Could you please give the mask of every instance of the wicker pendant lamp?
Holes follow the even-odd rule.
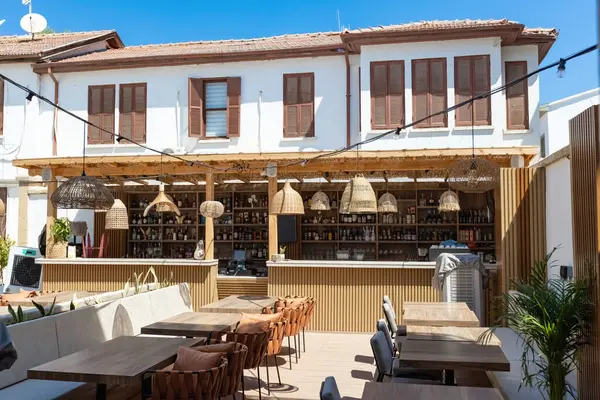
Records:
[[[441,196],[439,200],[439,204],[438,209],[441,212],[453,212],[460,211],[459,199],[458,195],[454,192],[450,190],[444,192]]]
[[[222,203],[218,201],[204,201],[200,206],[200,214],[205,217],[217,218],[224,214],[224,207]]]
[[[112,207],[107,211],[106,218],[105,229],[110,230],[125,230],[129,229],[129,220],[126,205],[119,199],[115,199]]]
[[[5,203],[1,198],[0,200],[0,217],[6,215],[6,207]]]
[[[328,195],[325,193],[319,190],[312,196],[310,209],[312,210],[321,211],[326,211],[331,209],[330,205],[330,201]]]
[[[448,177],[448,183],[451,188],[457,191],[466,192],[485,192],[493,189],[498,186],[500,178],[500,169],[498,165],[488,160],[476,157],[474,143],[474,120],[475,120],[473,103],[471,103],[472,135],[472,156],[470,159],[460,160],[449,170]]]
[[[159,187],[159,192],[156,198],[148,205],[144,211],[143,216],[147,216],[147,215],[152,207],[156,207],[156,211],[160,213],[165,212],[173,212],[180,217],[181,214],[178,208],[169,197],[165,194],[164,189],[164,184],[161,183]]]
[[[70,178],[59,186],[52,195],[51,202],[55,208],[68,209],[87,209],[98,210],[103,209],[107,210],[113,205],[114,199],[110,191],[104,184],[94,177],[87,177],[84,171],[81,176]]]
[[[377,211],[380,213],[398,213],[397,202],[395,196],[388,192],[386,192],[379,198],[378,203],[378,207]]]
[[[377,199],[374,191],[371,185],[365,177],[359,174],[354,177],[347,185],[342,195],[340,203],[340,213],[345,214],[358,214],[377,213]]]
[[[291,187],[290,183],[287,180],[283,188],[275,194],[275,195],[270,206],[270,213],[278,215],[304,215],[304,207],[301,195]]]

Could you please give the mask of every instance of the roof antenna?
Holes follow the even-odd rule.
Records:
[[[31,40],[35,39],[33,34],[42,32],[47,26],[47,21],[42,15],[33,13],[32,10],[32,0],[22,0],[22,4],[29,7],[29,13],[21,18],[20,23],[21,28],[31,35]]]
[[[338,27],[338,31],[340,32],[342,31],[342,27],[341,23],[340,14],[339,10],[337,10],[337,17]]]

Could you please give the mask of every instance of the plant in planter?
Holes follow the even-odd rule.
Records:
[[[71,223],[67,217],[55,219],[55,220],[51,227],[51,240],[45,254],[47,258],[65,258],[67,250],[68,240],[72,233],[71,228]]]
[[[497,327],[506,324],[522,337],[524,344],[521,358],[523,379],[521,385],[538,388],[544,397],[553,400],[563,400],[567,393],[575,398],[575,389],[567,382],[566,378],[569,372],[579,367],[579,359],[585,344],[590,344],[591,334],[591,326],[595,307],[591,300],[592,289],[594,280],[592,276],[582,277],[576,280],[547,279],[547,269],[555,249],[541,261],[535,263],[528,278],[511,282],[513,290],[503,295],[498,302],[499,317],[496,322],[498,325],[491,328],[483,334],[480,340],[486,342]]]
[[[2,272],[7,265],[10,251],[10,248],[15,245],[15,241],[11,239],[7,234],[6,237],[0,237],[0,279],[2,276]]]

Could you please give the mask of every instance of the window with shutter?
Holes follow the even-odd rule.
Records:
[[[404,61],[387,61],[385,62],[371,62],[371,129],[391,129],[403,125],[405,116],[404,107],[404,92],[405,88],[404,71]]]
[[[204,88],[205,122],[205,137],[209,138],[216,137],[226,137],[227,133],[227,82],[205,82]]]
[[[284,91],[283,95],[284,111],[284,137],[314,137],[314,73],[302,73],[300,74],[284,74]]]
[[[240,137],[241,81],[241,77],[230,77],[228,78],[213,78],[207,79],[189,78],[188,136],[204,139],[232,137]]]
[[[455,57],[455,103],[457,104],[468,100],[479,95],[490,91],[490,62],[489,55],[479,55],[477,56]],[[466,126],[472,124],[472,113],[475,117],[474,125],[491,125],[491,100],[489,95],[488,97],[475,100],[472,105],[469,105],[458,108],[455,112],[456,126]],[[474,110],[470,109],[474,106]]]
[[[447,127],[447,112],[442,114],[424,119],[430,115],[442,111],[447,108],[447,81],[446,58],[428,59],[412,60],[412,86],[413,108],[413,122],[424,120],[415,124],[415,128]]]
[[[119,135],[130,139],[139,143],[146,143],[146,120],[147,98],[147,87],[146,83],[137,83],[135,84],[124,84],[120,85],[119,124]],[[121,141],[125,145],[128,141]]]
[[[4,80],[0,78],[0,136],[4,135],[3,134],[4,114]]]
[[[114,144],[114,136],[104,131],[114,132],[115,114],[115,97],[116,85],[103,85],[101,86],[88,86],[88,120],[93,124],[103,129],[102,130],[88,125],[87,132],[87,140],[88,144]]]
[[[529,129],[528,102],[528,85],[527,80],[524,80],[506,89],[507,129]],[[527,74],[527,61],[518,61],[514,62],[505,62],[505,83],[511,82]]]

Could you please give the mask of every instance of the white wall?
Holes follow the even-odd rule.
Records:
[[[546,149],[546,155],[549,155],[569,144],[569,120],[594,105],[600,104],[600,87],[592,90],[580,93],[576,95],[547,104],[545,107],[548,111],[541,117],[542,131],[545,135]]]
[[[573,266],[572,219],[570,159],[564,158],[546,167],[546,231],[547,251],[550,252],[555,246],[560,246],[554,254],[553,259],[555,265],[549,269],[548,273],[549,277],[559,275],[559,266],[564,265]]]
[[[504,61],[527,61],[529,71],[537,69],[537,46],[500,47],[500,38],[486,38],[484,39],[456,40],[437,42],[390,44],[371,46],[363,46],[361,52],[361,95],[362,107],[361,124],[362,130],[361,135],[363,140],[372,137],[386,130],[371,130],[370,89],[370,63],[374,61],[405,60],[405,103],[406,123],[412,123],[412,59],[446,57],[448,94],[447,99],[448,107],[455,105],[454,78],[454,57],[486,54],[490,56],[491,89],[504,85]],[[526,132],[506,131],[506,105],[504,92],[492,96],[492,127],[475,127],[475,147],[505,147],[525,145],[539,145],[539,120],[537,110],[539,106],[539,85],[537,77],[533,77],[528,80],[529,90],[529,105],[530,129]],[[410,149],[433,148],[462,148],[471,146],[471,127],[455,127],[455,114],[452,110],[448,116],[448,128],[410,128],[402,132],[399,139],[390,138],[365,145],[363,149]]]
[[[240,76],[242,84],[241,97],[241,131],[240,138],[201,141],[193,151],[199,153],[219,153],[329,150],[345,145],[346,138],[345,117],[345,63],[343,55],[325,57],[238,63],[132,69],[57,74],[60,85],[60,104],[83,118],[87,118],[88,85],[117,84],[147,82],[147,145],[157,149],[171,148],[175,150],[184,146],[188,136],[188,77],[201,78]],[[315,138],[303,139],[283,139],[283,73],[315,72]],[[58,129],[58,152],[60,156],[78,156],[82,154],[83,124],[64,114],[59,116]],[[89,146],[89,154],[139,154],[148,152],[135,146],[118,144]],[[118,114],[114,125],[118,128]],[[44,116],[46,123],[50,119]],[[116,107],[118,111],[118,95]]]

